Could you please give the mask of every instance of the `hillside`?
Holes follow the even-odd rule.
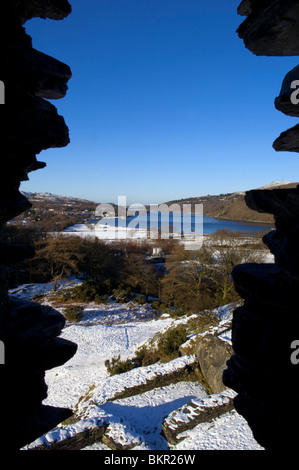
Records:
[[[273,215],[258,213],[248,208],[245,202],[244,196],[246,191],[216,195],[210,195],[199,197],[193,197],[179,200],[175,200],[167,202],[168,205],[175,203],[179,204],[181,206],[184,204],[203,204],[203,212],[205,216],[224,219],[266,223],[273,223]],[[299,183],[285,182],[274,182],[267,185],[256,189],[268,189],[270,190],[276,188],[291,188],[296,187]]]
[[[39,438],[24,449],[83,450],[126,450],[126,457],[130,449],[137,451],[183,451],[187,452],[199,450],[263,450],[255,440],[247,423],[234,409],[226,408],[227,397],[234,396],[234,392],[230,390],[210,395],[201,383],[186,376],[184,372],[190,371],[195,359],[193,354],[186,353],[172,360],[136,368],[127,372],[109,376],[105,364],[106,360],[121,355],[122,359],[132,357],[138,348],[160,335],[176,327],[192,324],[196,316],[183,316],[175,319],[168,314],[156,316],[154,310],[148,305],[133,305],[129,303],[92,304],[86,306],[82,320],[76,323],[67,323],[62,333],[62,338],[74,340],[78,347],[76,355],[67,363],[47,372],[48,397],[44,403],[49,406],[72,407],[74,411],[73,418]],[[35,300],[37,295],[45,294],[43,302],[49,306],[53,283],[22,285],[9,293],[16,300]],[[231,332],[226,326],[231,324],[233,304],[213,310],[217,318],[217,325],[208,330],[230,343]],[[162,427],[175,423],[175,440],[162,432]],[[81,282],[70,278],[67,282],[61,282],[62,289]],[[188,432],[183,428],[188,420]],[[59,311],[63,312],[63,308],[56,306]],[[205,414],[205,419],[198,419]]]
[[[178,200],[172,200],[165,203],[166,205],[177,204],[182,207],[183,204],[203,204],[203,212],[205,216],[214,218],[252,222],[265,223],[274,223],[273,215],[259,213],[248,208],[245,202],[245,191],[240,191],[231,193],[215,195],[209,195],[197,197],[191,197]],[[75,216],[85,219],[92,217],[98,204],[95,202],[77,198],[64,196],[59,196],[49,193],[23,193],[29,200],[33,204],[32,209],[18,218],[23,220],[30,216],[28,220],[35,219],[45,218],[45,213],[53,213],[50,215],[67,215],[68,217]],[[276,188],[295,188],[299,183],[293,182],[273,182],[269,184],[255,189],[263,189],[270,190]],[[109,203],[114,206],[116,215],[117,215],[117,204]]]
[[[73,197],[61,196],[49,193],[39,193],[21,192],[29,200],[31,207],[8,223],[19,228],[25,226],[31,229],[35,229],[48,232],[53,231],[61,231],[68,227],[77,223],[82,223],[94,216],[95,210],[98,204],[92,201]]]
[[[34,208],[42,208],[53,209],[54,211],[58,211],[67,210],[69,211],[90,210],[88,211],[95,210],[98,204],[95,202],[85,199],[78,198],[67,196],[58,195],[46,192],[47,193],[41,193],[21,192],[30,202]]]

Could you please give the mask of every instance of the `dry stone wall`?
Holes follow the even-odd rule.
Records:
[[[264,237],[264,241],[275,258],[275,264],[247,264],[235,267],[232,273],[236,289],[244,300],[244,304],[235,310],[232,328],[232,342],[234,353],[228,362],[223,377],[224,384],[237,392],[234,402],[236,409],[248,422],[257,441],[265,448],[271,450],[296,448],[297,441],[297,427],[299,419],[299,366],[291,361],[291,346],[299,337],[299,315],[298,304],[299,282],[299,255],[298,246],[299,224],[299,187],[291,189],[257,190],[248,192],[245,199],[249,208],[258,212],[273,214],[276,228]],[[275,56],[299,55],[299,0],[243,0],[238,9],[239,14],[248,16],[239,28],[238,32],[246,47],[256,55]],[[292,96],[296,99],[296,88],[293,82],[299,78],[299,68],[296,67],[284,77],[279,96],[274,101],[276,109],[289,116],[299,117],[299,108]],[[273,146],[276,151],[299,152],[299,125],[283,132],[275,141]]]
[[[40,152],[49,148],[64,147],[69,143],[69,133],[63,117],[59,116],[55,107],[47,101],[61,98],[66,94],[68,81],[71,77],[71,72],[68,66],[32,48],[32,38],[26,34],[24,23],[34,17],[49,18],[62,21],[71,11],[71,7],[67,0],[4,0],[1,4],[0,27],[0,79],[3,86],[4,98],[0,106],[1,120],[0,132],[1,152],[0,227],[31,206],[19,190],[21,181],[27,180],[30,172],[44,168],[46,163],[38,161],[36,157]],[[8,296],[7,269],[9,264],[34,256],[33,247],[4,243],[1,236],[0,249],[0,340],[5,352],[5,359],[0,366],[0,401],[1,413],[0,444],[1,450],[18,449],[29,443],[55,426],[71,414],[71,410],[45,406],[43,402],[47,396],[47,385],[45,381],[45,371],[66,362],[75,354],[77,346],[71,342],[63,340],[59,336],[64,325],[64,317],[52,309],[35,304],[12,301]]]

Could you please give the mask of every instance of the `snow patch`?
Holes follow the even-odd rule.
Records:
[[[187,450],[262,449],[255,440],[246,421],[233,410],[209,423],[203,423],[186,433],[184,440],[172,448],[161,434],[161,428],[164,418],[192,400],[199,401],[207,398],[207,393],[201,384],[193,382],[181,382],[154,389],[138,395],[110,401],[117,391],[131,387],[135,384],[142,383],[158,374],[172,371],[193,361],[194,356],[184,356],[166,364],[158,364],[137,369],[117,376],[109,377],[105,365],[105,360],[120,355],[122,359],[133,356],[137,348],[153,338],[155,334],[176,325],[187,321],[187,316],[176,320],[166,315],[144,321],[136,318],[136,311],[129,315],[132,306],[119,304],[120,309],[114,311],[115,320],[111,325],[99,320],[103,313],[92,307],[86,310],[88,322],[68,325],[63,330],[61,336],[76,343],[79,347],[76,355],[65,364],[46,372],[46,380],[48,387],[48,397],[43,403],[47,405],[75,408],[80,398],[90,392],[91,400],[85,403],[81,399],[82,412],[85,405],[85,419],[67,426],[59,426],[27,447],[56,442],[103,423],[109,424],[109,437],[116,442],[121,442],[138,450]],[[47,293],[53,289],[53,284],[27,284],[9,292],[12,297],[30,300],[34,295]],[[234,305],[230,304],[214,310],[220,322],[214,331],[229,336],[229,331],[224,331],[231,319]],[[103,442],[99,442],[86,448],[92,450],[112,450]],[[144,313],[140,305],[140,316]],[[126,317],[122,317],[125,309]]]

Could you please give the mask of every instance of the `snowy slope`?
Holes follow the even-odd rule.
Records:
[[[175,446],[171,446],[161,434],[162,421],[167,415],[190,401],[203,399],[208,394],[200,384],[192,382],[181,382],[147,391],[138,395],[109,401],[109,395],[120,388],[124,389],[148,379],[150,375],[162,373],[163,368],[179,367],[180,363],[192,360],[192,357],[184,356],[173,363],[140,368],[118,376],[109,377],[104,362],[120,354],[123,359],[134,355],[136,349],[154,336],[156,332],[169,328],[176,321],[167,315],[156,318],[150,316],[150,309],[144,310],[144,306],[132,308],[132,304],[116,304],[112,306],[93,306],[86,310],[85,321],[75,324],[67,324],[62,333],[62,337],[74,341],[78,346],[77,354],[67,363],[45,373],[48,386],[48,398],[43,402],[50,405],[75,408],[80,398],[92,388],[95,406],[88,407],[81,422],[67,426],[60,426],[37,441],[33,445],[60,440],[66,435],[78,432],[93,421],[102,420],[109,423],[109,432],[113,438],[126,444],[134,444],[134,450],[164,450],[168,449],[189,450],[235,450],[253,450],[262,449],[254,439],[246,421],[233,410],[209,423],[200,424],[186,434],[185,438]],[[52,284],[22,286],[11,291],[11,295],[24,298],[30,298],[34,295],[52,289]],[[219,319],[225,323],[231,315],[230,306],[219,308]],[[92,450],[111,450],[105,443],[97,443],[85,449]],[[105,309],[114,307],[108,316],[104,315]],[[185,322],[183,317],[179,322]]]

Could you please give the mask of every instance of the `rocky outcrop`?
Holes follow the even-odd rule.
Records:
[[[299,187],[294,188],[250,191],[244,197],[249,208],[260,213],[273,214],[275,222],[275,229],[267,234],[263,240],[274,256],[275,264],[247,264],[235,267],[232,274],[236,289],[244,300],[243,305],[234,311],[232,329],[232,342],[234,353],[228,362],[223,377],[224,384],[238,393],[234,401],[236,410],[247,420],[257,441],[266,449],[277,450],[294,449],[297,443],[297,427],[299,419],[298,399],[299,369],[291,360],[291,344],[298,339],[299,325],[298,296],[299,287],[298,252],[299,217]],[[287,0],[283,2],[272,0],[262,1],[244,0],[239,7],[239,14],[249,15],[238,31],[246,46],[256,55],[299,55],[299,2]],[[292,82],[298,78],[298,66],[286,75],[282,85],[280,94],[275,101],[275,108],[290,116],[299,116],[298,108],[290,99],[294,89]],[[273,144],[274,150],[283,151],[299,152],[299,125],[281,134]],[[288,400],[281,400],[281,386],[286,390]]]
[[[250,51],[259,56],[286,56],[299,55],[299,5],[297,1],[291,0],[243,0],[238,8],[238,13],[243,16],[247,16],[246,20],[241,24],[237,31],[241,39],[243,39],[245,45]]]
[[[299,80],[299,66],[296,66],[286,75],[283,81],[279,96],[275,99],[274,103],[277,110],[289,116],[299,117],[299,110],[297,102],[299,93],[297,93],[298,84],[295,82]]]
[[[1,79],[5,87],[5,105],[1,106],[1,121],[0,136],[2,149],[1,164],[0,208],[0,226],[30,207],[30,203],[19,190],[21,181],[27,180],[29,173],[45,167],[45,163],[38,161],[36,157],[40,152],[49,148],[64,147],[69,143],[69,133],[63,117],[59,116],[55,107],[46,100],[62,98],[67,90],[67,83],[71,76],[70,67],[32,48],[32,43],[23,26],[26,21],[34,17],[63,19],[70,13],[71,7],[67,0],[10,0],[1,3],[0,32]],[[71,414],[70,410],[44,406],[43,402],[47,395],[47,386],[45,380],[45,371],[62,364],[71,358],[76,350],[76,344],[58,338],[65,323],[62,315],[54,310],[31,303],[14,302],[8,297],[7,268],[10,264],[33,256],[34,252],[31,247],[19,245],[10,245],[1,238],[0,249],[0,339],[5,347],[5,363],[0,368],[0,383],[1,422],[0,441],[1,450],[18,449],[54,427]]]
[[[277,151],[282,151],[299,152],[299,125],[297,125],[281,133],[279,137],[275,140],[273,144],[273,148]]]
[[[228,341],[223,340],[218,335],[208,334],[198,340],[196,345],[195,354],[199,364],[201,372],[209,387],[213,393],[219,393],[225,389],[222,378],[223,376],[223,372],[226,368],[226,363],[231,356],[233,352],[231,345]]]
[[[273,142],[273,147],[275,151],[280,151],[280,152],[284,151],[289,152],[299,152],[299,125],[297,125],[281,133],[279,137]],[[283,101],[276,101],[276,105],[277,109],[280,108],[280,110],[286,114],[289,113],[289,115],[294,116],[297,111],[298,113],[298,105],[287,106]],[[295,109],[294,111],[294,106],[297,106]]]

